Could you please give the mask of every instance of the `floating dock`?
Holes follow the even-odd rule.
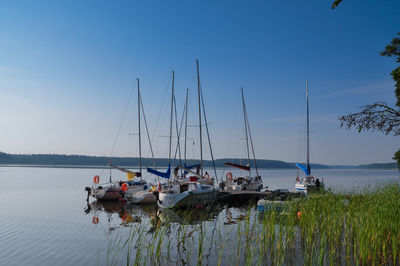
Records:
[[[279,199],[284,200],[288,198],[299,197],[299,193],[291,192],[290,192],[286,189],[277,189],[279,190],[271,191],[251,191],[245,190],[235,191],[219,190],[218,195],[218,199],[223,201],[227,200],[246,199],[258,199],[265,198],[270,200]]]

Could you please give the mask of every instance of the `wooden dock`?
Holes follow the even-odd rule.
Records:
[[[280,198],[283,199],[289,197],[297,196],[298,193],[296,193],[290,192],[286,190],[266,191],[249,191],[247,190],[235,191],[219,190],[218,195],[218,199],[223,200],[247,199],[259,199],[263,198],[272,199]]]

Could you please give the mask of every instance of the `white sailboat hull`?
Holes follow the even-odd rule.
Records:
[[[306,194],[307,194],[307,187],[304,183],[300,182],[296,182],[295,187],[295,192]]]
[[[195,207],[198,205],[203,206],[201,205],[205,205],[215,202],[218,192],[215,188],[211,189],[194,191],[185,191],[181,193],[174,193],[162,192],[159,194],[159,198],[158,205],[162,208],[168,208],[189,207]]]
[[[147,190],[141,190],[137,191],[134,191],[128,198],[129,201],[135,204],[152,204],[156,203],[156,196],[151,192]]]

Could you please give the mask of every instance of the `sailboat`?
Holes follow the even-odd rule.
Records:
[[[156,203],[156,197],[153,193],[152,186],[148,186],[147,184],[143,184],[141,188],[139,185],[136,189],[132,189],[128,190],[126,194],[126,198],[131,202],[137,204],[151,204]],[[141,113],[140,111],[143,107],[141,99],[140,88],[139,83],[139,79],[137,79],[138,95],[138,132],[139,154],[139,165],[140,177],[141,177],[140,181],[145,182],[142,178],[142,164],[141,141]],[[151,144],[149,141],[151,152],[152,150]],[[153,162],[154,160],[154,154],[153,156]],[[155,161],[154,164],[155,166]]]
[[[172,183],[170,180],[171,152],[172,120],[173,107],[171,107],[170,137],[169,152],[169,158],[170,162],[168,170],[169,170],[169,176],[165,176],[162,172],[160,176],[168,178],[168,185],[158,193],[158,205],[162,208],[187,208],[201,206],[214,202],[219,191],[212,185],[205,184],[204,182],[199,182],[199,180],[210,179],[210,177],[208,173],[203,174],[203,162],[202,139],[202,105],[204,110],[204,104],[202,100],[199,75],[199,64],[197,59],[196,61],[197,69],[198,91],[199,116],[200,150],[200,163],[197,168],[196,172],[190,171],[190,167],[180,166],[176,167],[174,171],[174,179]],[[192,174],[189,180],[178,177],[179,168],[180,168]],[[171,104],[174,104],[174,73],[173,71],[172,86],[172,97]],[[148,168],[151,172],[156,173],[154,170]],[[205,113],[204,111],[204,118],[206,121]],[[207,134],[209,137],[208,130],[207,130]]]
[[[142,106],[141,101],[139,82],[137,78],[138,94],[138,104],[139,150],[139,172],[134,172],[114,165],[110,163],[109,165],[110,169],[110,177],[108,183],[99,184],[100,178],[97,174],[94,178],[92,187],[86,187],[85,189],[88,193],[88,199],[90,195],[97,200],[121,200],[125,201],[127,199],[133,203],[141,204],[156,203],[156,198],[152,192],[152,186],[147,183],[142,177],[142,167],[141,144],[141,140],[140,119],[141,121],[140,111]],[[116,169],[127,174],[128,181],[121,181],[113,182],[111,178],[111,168]],[[154,161],[154,154],[153,159]]]
[[[126,200],[126,194],[132,190],[147,189],[148,186],[146,181],[142,180],[136,181],[132,179],[135,177],[140,177],[140,172],[135,172],[125,169],[109,164],[110,169],[112,168],[117,169],[123,172],[127,173],[128,181],[121,181],[123,180],[113,182],[110,175],[109,181],[105,183],[100,183],[100,178],[98,175],[94,176],[93,183],[92,187],[86,187],[85,189],[88,193],[88,200],[90,195],[97,200]]]
[[[226,175],[226,181],[221,183],[220,186],[223,190],[232,191],[248,190],[251,191],[259,191],[263,188],[262,179],[259,174],[251,135],[250,130],[247,113],[244,97],[243,88],[241,88],[242,101],[243,109],[244,120],[245,134],[247,153],[248,165],[243,165],[227,162],[226,161],[225,165],[243,170],[248,172],[248,175],[242,176],[234,176],[230,171]],[[256,169],[256,175],[252,176],[250,164],[250,154],[249,141],[250,139],[251,148],[254,161],[255,171]]]
[[[303,193],[306,194],[311,191],[320,190],[324,186],[323,182],[324,181],[320,182],[319,178],[314,178],[311,174],[310,160],[309,137],[309,104],[308,83],[308,79],[306,82],[306,93],[307,123],[306,127],[307,141],[307,160],[306,165],[301,164],[296,162],[296,166],[304,172],[306,176],[305,178],[300,178],[297,174],[295,188],[295,192]]]

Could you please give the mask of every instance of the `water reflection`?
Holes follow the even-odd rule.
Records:
[[[99,224],[102,220],[106,220],[109,225],[110,231],[116,229],[117,226],[112,226],[111,222],[117,223],[119,227],[129,227],[135,223],[140,223],[144,220],[151,220],[156,219],[158,215],[156,206],[152,205],[140,206],[132,204],[126,204],[125,202],[111,201],[96,201],[87,204],[84,210],[85,214],[92,216],[91,222],[94,224]]]
[[[200,224],[204,222],[211,222],[219,220],[225,225],[234,224],[244,219],[243,218],[249,210],[249,205],[236,202],[230,203],[216,203],[200,209],[161,209],[154,205],[138,205],[115,201],[95,201],[91,203],[88,203],[83,212],[91,217],[91,223],[96,224],[101,222],[105,219],[109,224],[111,221],[118,222],[120,226],[128,227],[135,223],[149,222],[154,226],[175,224],[184,225],[193,225]]]

